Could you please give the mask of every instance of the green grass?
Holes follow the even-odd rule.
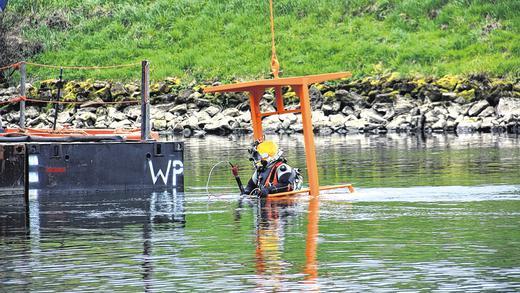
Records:
[[[285,76],[344,71],[351,71],[357,77],[388,71],[396,71],[405,76],[486,73],[497,76],[520,77],[520,1],[510,0],[483,1],[479,0],[275,0],[277,51]],[[270,70],[270,36],[268,0],[163,0],[149,1],[57,0],[33,1],[11,0],[7,11],[27,20],[31,15],[39,21],[24,21],[23,34],[26,38],[43,42],[45,51],[31,60],[36,62],[65,65],[103,65],[133,63],[145,59],[151,60],[153,80],[175,75],[187,78],[229,80],[237,77],[246,79],[267,76]],[[139,77],[139,69],[92,71],[66,71],[67,78],[96,78],[133,79]],[[67,29],[52,28],[45,24],[53,12],[60,14],[69,24]],[[57,75],[55,71],[31,69],[35,75]]]

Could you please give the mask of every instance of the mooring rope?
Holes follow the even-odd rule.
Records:
[[[13,103],[11,104],[17,103],[21,101],[25,101],[27,98],[23,96],[18,96],[20,97],[16,97],[6,100],[7,101],[2,101],[1,100],[0,105],[10,104]]]
[[[118,65],[96,66],[68,66],[54,65],[42,64],[31,62],[24,62],[25,64],[34,66],[39,67],[58,69],[66,69],[87,70],[91,70],[106,69],[121,68],[128,67],[132,67],[141,65],[141,63],[137,63],[123,64]]]
[[[47,68],[60,69],[65,69],[86,70],[91,70],[108,69],[121,68],[139,66],[142,64],[140,63],[120,64],[116,65],[98,66],[69,66],[55,65],[43,64],[32,62],[27,62],[23,61],[0,67],[0,70],[4,70],[6,69],[13,68],[18,69],[19,67],[22,63],[28,65],[39,67]]]
[[[11,68],[13,68],[17,69],[19,66],[20,62],[16,63],[15,63],[1,67],[0,66],[0,71],[3,70]]]
[[[89,103],[97,105],[114,104],[136,104],[140,103],[140,100],[118,101],[111,102],[99,101],[81,101],[83,102],[77,101],[56,101],[32,99],[28,98],[24,96],[18,96],[20,97],[16,97],[9,99],[10,100],[0,102],[0,105],[8,104],[13,103],[11,104],[17,103],[23,101],[38,103],[59,104],[84,104]]]
[[[32,99],[26,98],[25,101],[37,103],[61,104],[84,104],[89,103],[98,105],[109,104],[135,104],[141,102],[137,100],[122,101],[106,102],[102,101],[81,101],[83,102],[77,101],[50,101],[44,100]]]

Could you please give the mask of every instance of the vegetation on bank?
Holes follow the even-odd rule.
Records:
[[[277,53],[286,76],[349,70],[359,77],[393,71],[405,76],[486,73],[496,76],[519,77],[520,71],[520,2],[511,0],[403,0],[275,0]],[[152,79],[162,79],[168,76],[179,76],[191,78],[229,80],[235,78],[251,78],[269,75],[270,52],[269,2],[265,0],[159,0],[153,1],[55,0],[11,1],[1,21],[10,28],[6,35],[20,35],[29,45],[31,61],[49,64],[72,65],[104,65],[134,63],[146,58],[152,62]],[[139,68],[127,68],[118,70],[66,71],[66,78],[135,79],[139,77]],[[30,76],[57,77],[56,70],[30,68]]]

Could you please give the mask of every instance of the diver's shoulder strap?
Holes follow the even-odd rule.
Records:
[[[277,170],[278,170],[280,166],[284,164],[283,161],[278,161],[272,166],[268,176],[268,180],[266,180],[264,185],[266,186],[270,184],[277,184],[278,182]]]

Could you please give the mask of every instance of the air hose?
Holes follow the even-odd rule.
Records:
[[[209,191],[209,185],[210,179],[214,169],[219,165],[223,163],[227,163],[232,164],[228,161],[220,161],[214,165],[213,166],[210,170],[207,181],[206,186],[206,191],[208,195],[208,197],[212,195],[211,194]]]
[[[238,165],[233,165],[231,162],[227,161],[221,161],[212,166],[210,170],[207,181],[206,186],[206,191],[208,195],[208,197],[212,195],[209,191],[209,183],[214,169],[219,165],[223,163],[227,163],[231,166],[231,170],[234,177],[240,190],[241,194],[245,194],[245,190],[238,173],[239,169]]]

